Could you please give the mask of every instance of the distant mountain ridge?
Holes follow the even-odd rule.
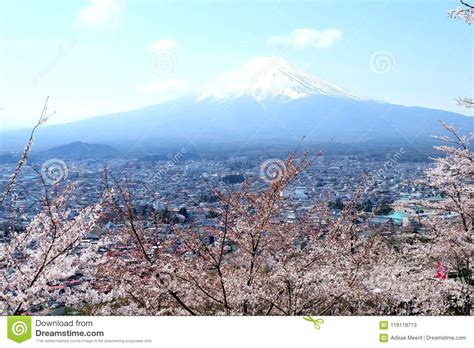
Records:
[[[116,149],[108,145],[98,144],[91,144],[78,141],[65,144],[54,147],[44,151],[38,151],[34,148],[29,157],[29,161],[34,162],[40,160],[40,161],[57,157],[61,159],[70,159],[114,157],[120,155],[120,152]],[[8,154],[0,155],[0,164],[13,163],[17,163],[20,159],[21,155],[21,151],[16,151]]]
[[[81,157],[88,158],[97,157],[112,156],[116,156],[120,153],[116,149],[108,145],[87,143],[79,141],[73,142],[57,146],[45,151],[35,154],[36,156],[47,157],[56,157],[77,158]]]

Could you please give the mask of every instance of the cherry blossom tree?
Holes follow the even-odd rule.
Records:
[[[88,257],[76,251],[76,247],[99,219],[102,205],[111,192],[104,193],[103,200],[95,205],[74,211],[67,204],[74,186],[72,185],[61,188],[56,184],[51,187],[46,183],[44,177],[38,172],[44,191],[42,203],[42,210],[30,221],[25,230],[11,229],[9,237],[9,243],[0,243],[0,315],[27,313],[33,306],[61,296],[58,291],[48,291],[48,284],[55,282],[62,277],[67,277],[77,269],[82,268]],[[47,99],[43,108],[39,121],[33,129],[24,150],[13,174],[8,182],[0,199],[0,203],[6,210],[14,212],[18,210],[15,191],[18,179],[27,162],[32,146],[36,129],[44,124],[51,115],[47,111]]]
[[[468,24],[470,24],[474,23],[474,6],[471,5],[465,1],[461,0],[460,0],[461,6],[458,6],[456,9],[448,11],[448,15],[450,18],[454,18],[459,19],[464,21]]]
[[[101,204],[82,209],[75,218],[71,218],[72,211],[66,205],[68,195],[71,188],[66,188],[56,197],[52,199],[45,193],[44,210],[35,216],[24,231],[16,231],[12,233],[10,244],[0,244],[0,283],[2,291],[0,297],[0,313],[19,314],[24,313],[33,305],[40,304],[55,298],[55,294],[48,291],[48,283],[57,281],[61,278],[66,278],[82,267],[86,261],[84,256],[74,252],[76,247],[98,219],[101,209]]]
[[[440,194],[440,198],[413,202],[424,209],[428,215],[418,219],[427,230],[427,235],[429,239],[430,251],[429,256],[433,265],[433,270],[439,280],[454,279],[459,285],[464,301],[464,314],[469,313],[472,301],[471,299],[474,282],[473,275],[473,264],[474,246],[473,242],[474,200],[474,157],[470,144],[473,138],[473,133],[465,136],[452,126],[441,121],[442,125],[448,134],[436,137],[444,144],[434,147],[441,153],[440,157],[434,158],[435,166],[427,171],[426,184]]]
[[[215,192],[220,201],[219,224],[213,227],[176,225],[169,233],[160,233],[158,228],[146,229],[134,213],[132,193],[127,189],[127,182],[116,185],[121,208],[127,220],[127,226],[110,233],[103,242],[114,250],[97,261],[95,301],[89,308],[90,314],[205,315],[297,315],[426,314],[446,314],[450,309],[465,305],[463,284],[452,279],[446,280],[436,276],[431,263],[433,245],[425,243],[415,235],[410,241],[394,244],[361,220],[357,205],[360,192],[344,208],[338,216],[334,216],[326,202],[321,202],[294,221],[288,220],[286,213],[293,205],[281,194],[295,178],[313,162],[305,153],[300,159],[293,153],[282,165],[278,174],[263,191],[256,191],[250,182],[244,182],[239,190],[228,192]]]

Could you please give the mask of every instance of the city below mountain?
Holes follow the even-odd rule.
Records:
[[[474,129],[473,118],[456,113],[420,107],[408,107],[360,97],[355,94],[302,71],[279,57],[259,57],[252,60],[236,71],[225,74],[203,88],[200,95],[184,97],[136,110],[95,117],[71,123],[41,127],[37,132],[36,147],[44,150],[49,147],[67,143],[72,140],[93,142],[111,145],[118,149],[163,148],[175,146],[194,147],[232,145],[239,147],[278,144],[297,144],[304,136],[307,141],[353,144],[376,143],[409,143],[430,142],[431,136],[441,132],[438,118],[454,125],[466,133]],[[0,134],[0,146],[7,151],[19,151],[27,138],[29,130],[6,131]]]

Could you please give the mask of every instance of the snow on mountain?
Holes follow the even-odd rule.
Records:
[[[335,96],[353,99],[362,99],[353,93],[322,80],[318,77],[307,73],[296,67],[281,57],[258,57],[251,60],[238,69],[229,73],[223,75],[210,84],[204,86],[202,94],[198,98],[198,100],[213,98],[220,100],[230,100],[245,96],[250,96],[262,103],[275,98],[280,98],[284,101],[299,99],[311,95],[324,95]]]

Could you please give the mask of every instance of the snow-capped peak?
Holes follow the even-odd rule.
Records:
[[[205,86],[198,100],[210,98],[223,99],[234,99],[243,96],[250,96],[261,102],[267,101],[276,97],[282,98],[282,100],[292,100],[315,94],[324,95],[336,96],[355,99],[360,99],[357,95],[322,80],[318,77],[308,74],[291,64],[281,57],[257,57],[248,62],[240,68],[229,73],[225,74],[212,83]]]

